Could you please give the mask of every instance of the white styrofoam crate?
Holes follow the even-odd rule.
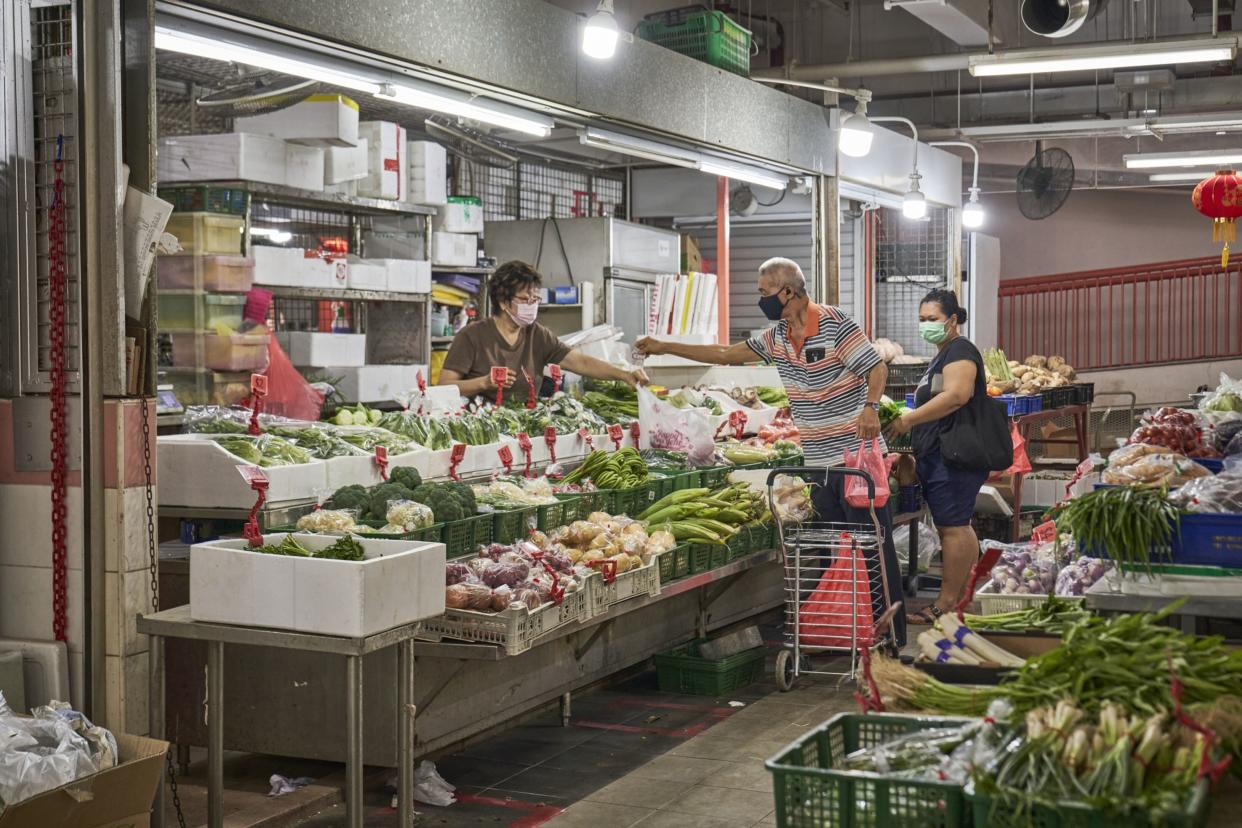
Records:
[[[405,199],[408,185],[408,165],[406,155],[406,130],[395,123],[383,121],[364,121],[359,123],[358,137],[368,140],[367,177],[358,180],[358,193],[366,197],[401,201]]]
[[[348,279],[347,286],[352,289],[363,290],[386,290],[388,283],[388,272],[386,267],[381,263],[360,259],[352,259],[348,264]]]
[[[253,282],[258,285],[292,286],[297,287],[330,288],[336,285],[337,262],[325,260],[317,255],[298,248],[285,248],[262,245],[256,245],[251,247],[251,255],[255,262]]]
[[[282,185],[286,183],[286,166],[285,143],[282,139],[264,135],[245,133],[220,133],[161,137],[158,151],[158,178],[162,184],[189,181],[236,180]]]
[[[366,350],[366,334],[355,334],[290,331],[277,333],[277,338],[286,353],[295,366],[314,366],[325,365],[348,366],[360,366],[365,364]]]
[[[445,232],[436,230],[432,235],[432,260],[435,264],[450,266],[474,266],[478,260],[478,237],[473,234],[462,234]]]
[[[322,148],[289,143],[285,145],[286,167],[286,186],[317,192],[323,192],[325,184],[325,154]]]
[[[255,503],[256,495],[237,468],[251,465],[222,448],[209,434],[163,435],[157,438],[158,488],[159,506],[191,506],[234,509],[248,509]],[[309,463],[263,468],[269,482],[266,498],[269,505],[315,498],[328,487],[326,465],[321,459]]]
[[[325,149],[325,185],[334,185],[355,182],[368,176],[368,143],[366,139],[361,139],[356,146],[346,147],[329,147]],[[356,182],[353,188],[356,194]]]
[[[328,485],[329,492],[334,492],[343,486],[352,485],[374,486],[382,483],[383,479],[373,453],[369,453],[350,457],[337,457],[326,460]],[[428,452],[421,448],[400,454],[390,454],[388,458],[388,471],[390,476],[395,468],[403,466],[413,467],[419,470],[420,475],[425,472],[418,466]]]
[[[417,374],[420,370],[424,378],[428,377],[427,367],[423,365],[391,365],[370,364],[359,366],[318,366],[330,376],[342,378],[337,390],[350,402],[391,402],[396,395],[405,394],[417,387]]]
[[[386,289],[393,292],[420,294],[430,293],[431,287],[431,261],[395,258],[374,258],[366,261],[381,265],[385,268],[387,275]]]
[[[283,629],[316,634],[362,637],[444,613],[444,586],[445,546],[439,543],[360,538],[367,557],[360,562],[272,555],[249,550],[245,539],[215,540],[191,546],[190,613],[194,621]],[[297,541],[311,551],[328,547],[339,538],[295,532]],[[284,533],[264,535],[264,543],[281,543]]]
[[[410,191],[409,200],[416,204],[431,206],[439,206],[447,203],[447,154],[444,146],[430,141],[408,141]]]
[[[476,199],[468,197],[449,197],[448,203],[438,207],[433,223],[435,229],[451,233],[474,234],[481,234],[484,229],[482,204]]]
[[[350,147],[358,142],[359,109],[357,103],[341,94],[317,94],[276,112],[234,119],[234,132],[275,136],[294,143],[321,146]]]

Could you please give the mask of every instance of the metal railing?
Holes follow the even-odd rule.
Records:
[[[1086,371],[1227,358],[1242,356],[1242,262],[1232,261],[1223,269],[1218,257],[1211,257],[1003,281],[999,289],[998,338],[1007,355],[1020,360],[1032,354],[1061,355],[1079,371]]]

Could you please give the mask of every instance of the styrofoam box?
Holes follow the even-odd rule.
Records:
[[[479,234],[483,232],[484,227],[482,206],[478,199],[469,197],[449,197],[447,204],[438,207],[433,223],[435,229],[450,233]]]
[[[476,266],[478,259],[478,243],[477,236],[472,234],[459,234],[440,231],[434,231],[432,235],[432,261],[436,264],[452,266]]]
[[[366,334],[356,334],[290,331],[277,333],[277,339],[295,366],[335,365],[346,366],[360,366],[366,363]]]
[[[282,629],[337,636],[362,637],[444,613],[443,571],[446,559],[444,544],[400,540],[359,539],[366,556],[361,562],[273,555],[248,550],[245,539],[222,539],[191,546],[190,615],[196,621]],[[311,550],[322,549],[339,540],[334,536],[296,533],[297,542]],[[264,543],[280,544],[284,534],[265,534]]]
[[[388,283],[388,270],[384,264],[351,257],[348,266],[348,279],[347,286],[352,289],[367,290],[386,290]]]
[[[424,246],[423,235],[412,232],[373,231],[363,233],[363,248],[368,258],[390,258],[414,260],[424,255]]]
[[[330,458],[326,460],[328,488],[332,492],[344,486],[356,484],[366,486],[378,485],[383,479],[372,452],[355,456]],[[399,454],[390,454],[388,458],[389,473],[398,466],[407,466],[418,468],[421,455],[426,453],[426,449],[420,447],[415,450]]]
[[[359,114],[358,104],[347,96],[336,94],[314,94],[296,104],[273,113],[236,118],[234,124],[234,133],[250,133],[273,136],[295,143],[316,146],[352,146],[358,142]]]
[[[161,183],[208,180],[237,180],[284,185],[286,181],[285,141],[270,136],[245,133],[223,133],[202,135],[184,135],[161,138],[158,153],[158,175]]]
[[[325,184],[336,184],[355,181],[366,177],[368,173],[369,143],[365,138],[358,140],[357,146],[349,147],[329,147],[325,149]]]
[[[408,179],[408,171],[405,129],[394,123],[383,121],[367,121],[359,123],[359,137],[368,141],[368,175],[359,180],[358,191],[360,196],[401,201],[405,199]]]
[[[286,157],[286,186],[316,192],[323,192],[325,183],[325,154],[322,148],[289,143],[285,145]]]
[[[297,248],[282,248],[256,245],[251,248],[251,255],[255,260],[254,283],[262,285],[293,286],[320,288],[331,288],[337,284],[338,260],[325,260],[313,253]],[[338,262],[344,268],[344,259]]]
[[[360,366],[319,366],[331,376],[342,378],[337,390],[350,402],[385,402],[393,400],[394,395],[408,392],[417,386],[417,373],[420,369],[425,379],[428,375],[427,365],[386,365],[372,364]]]
[[[429,293],[431,289],[431,265],[430,261],[394,258],[377,258],[366,260],[384,266],[387,275],[386,289],[392,292],[421,294]]]
[[[228,452],[207,435],[162,435],[158,439],[159,504],[163,506],[192,506],[233,509],[249,509],[255,503],[256,495],[238,470],[239,466],[251,465]],[[263,470],[269,481],[267,502],[271,504],[313,499],[327,487],[326,467],[324,461],[316,460],[311,463],[268,467]]]
[[[358,181],[353,180],[332,184],[325,184],[324,189],[325,193],[350,197],[357,196],[357,189]]]
[[[447,154],[444,146],[431,141],[410,141],[407,145],[409,158],[410,192],[409,200],[416,204],[432,206],[447,204]]]

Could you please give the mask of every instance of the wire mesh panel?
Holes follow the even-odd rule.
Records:
[[[908,354],[930,358],[936,349],[921,339],[918,333],[918,308],[920,300],[929,290],[948,285],[949,241],[949,211],[945,208],[929,207],[927,221],[906,220],[898,209],[881,208],[874,212],[875,232],[875,256],[874,275],[877,285],[876,320],[877,338],[882,337],[900,343]]]
[[[474,196],[482,200],[485,220],[506,220],[611,216],[623,211],[626,181],[619,175],[533,162],[519,161],[507,166],[490,164],[481,161],[454,157],[453,193]]]

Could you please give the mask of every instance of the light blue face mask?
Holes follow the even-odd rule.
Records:
[[[921,321],[919,325],[919,332],[921,337],[926,341],[932,344],[937,345],[943,342],[947,337],[946,322]]]

